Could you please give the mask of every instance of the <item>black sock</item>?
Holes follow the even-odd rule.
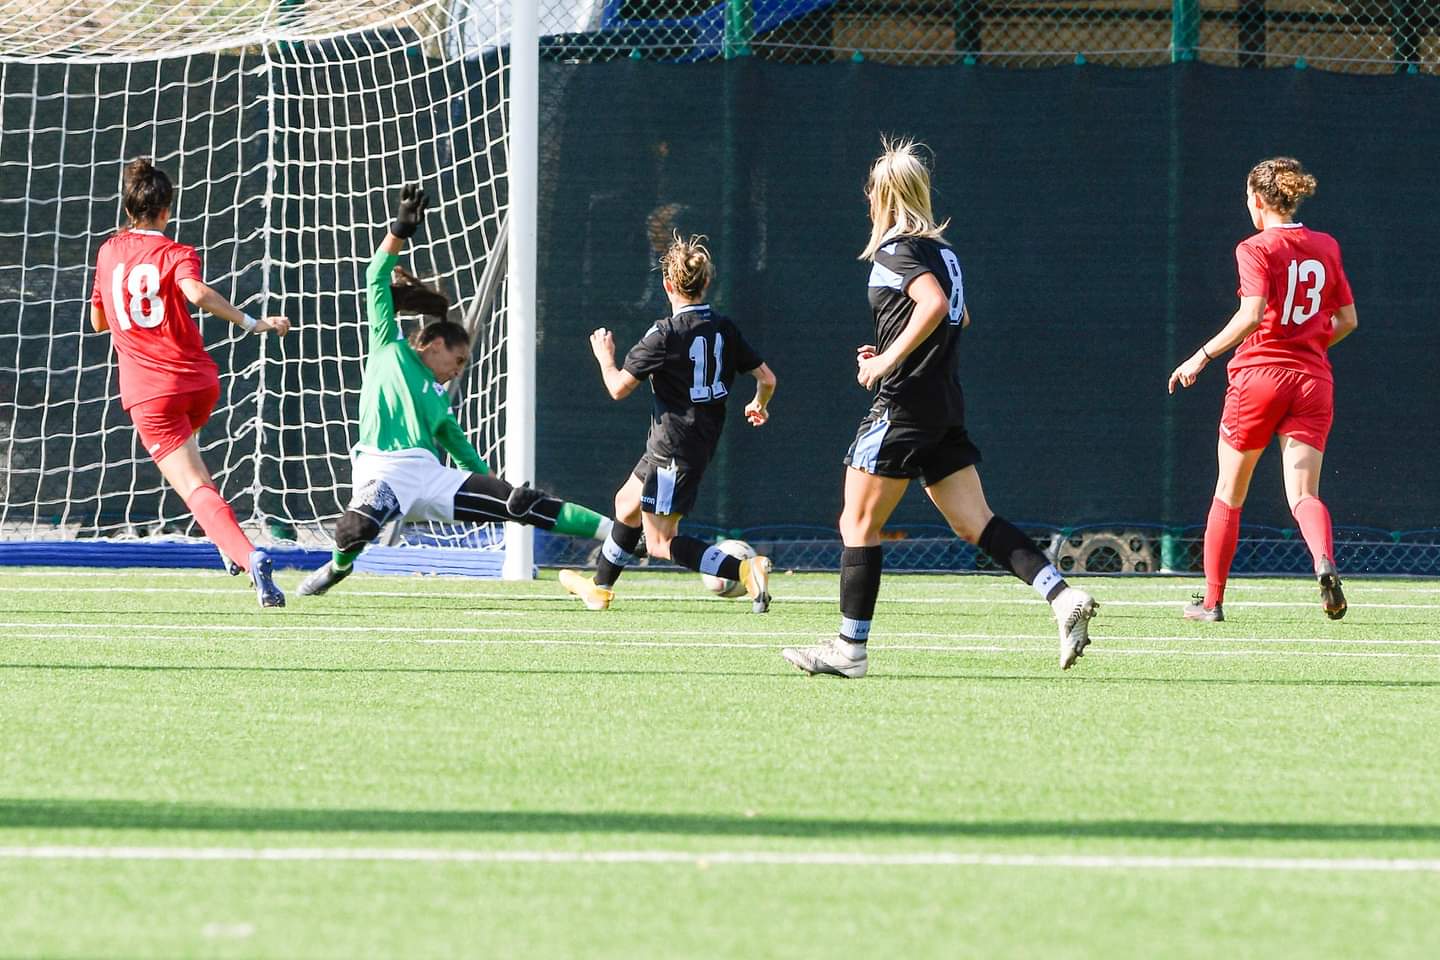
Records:
[[[879,589],[883,563],[883,551],[879,545],[870,547],[844,547],[841,557],[840,588],[840,607],[843,618],[839,636],[851,643],[863,643],[867,642]]]
[[[615,519],[610,532],[602,545],[594,581],[599,586],[608,588],[614,584],[627,564],[634,559],[634,552],[640,541],[642,534],[642,528],[637,526],[628,526]]]
[[[1034,585],[1043,572],[1054,583],[1047,584],[1045,600],[1051,600],[1065,588],[1066,584],[1057,571],[1052,575],[1045,571],[1054,569],[1050,561],[1025,534],[1007,520],[996,514],[989,522],[981,534],[978,543],[979,548],[1001,566],[1028,585]]]
[[[719,577],[728,580],[740,580],[740,560],[725,553],[718,548],[707,544],[699,539],[687,536],[676,536],[670,543],[671,558],[678,564],[694,571]]]

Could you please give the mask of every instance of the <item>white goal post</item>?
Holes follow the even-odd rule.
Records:
[[[121,404],[108,337],[89,332],[88,305],[97,248],[121,221],[119,190],[123,164],[149,155],[177,184],[170,236],[199,248],[206,281],[250,314],[286,313],[296,325],[288,337],[246,336],[222,321],[201,316],[201,334],[221,370],[221,399],[199,440],[221,491],[256,542],[322,553],[350,492],[349,448],[355,442],[365,335],[364,270],[387,228],[397,187],[419,179],[433,197],[425,225],[402,256],[402,264],[451,295],[453,316],[476,330],[472,363],[454,393],[456,416],[490,466],[514,483],[534,479],[534,389],[538,71],[537,0],[61,0],[0,7],[0,413],[0,562],[13,562],[19,544],[43,544],[49,562],[97,563],[96,557],[217,557],[141,448]],[[530,530],[407,527],[399,549],[371,549],[361,566],[532,576]]]

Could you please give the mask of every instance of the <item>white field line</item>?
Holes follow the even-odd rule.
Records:
[[[0,581],[9,578],[81,578],[112,577],[156,579],[190,579],[245,583],[242,579],[228,577],[223,571],[198,568],[175,570],[139,568],[15,569],[0,568]],[[994,572],[914,573],[896,571],[891,576],[925,582],[927,592],[966,592],[988,588],[1011,592],[1022,589],[1010,576]],[[1102,590],[1107,583],[1126,591],[1151,591],[1169,594],[1204,583],[1203,577],[1197,575],[1132,578],[1109,576],[1088,576],[1081,574],[1072,577]],[[1347,579],[1347,594],[1353,591],[1440,594],[1435,578],[1370,580],[1358,575],[1353,581]],[[1302,575],[1251,578],[1247,575],[1231,579],[1230,590],[1240,593],[1272,590],[1291,591],[1298,586],[1313,586],[1313,579]],[[504,590],[497,580],[427,574],[408,578],[412,582],[448,586],[471,585],[482,591],[487,589]],[[693,575],[678,570],[651,575],[630,572],[624,582],[632,585],[673,586],[679,578]],[[405,577],[360,573],[364,579],[403,581]],[[827,576],[824,572],[801,572],[800,577]],[[777,574],[775,579],[783,585],[785,575]],[[1261,580],[1275,580],[1279,583],[1262,583]]]
[[[620,639],[547,639],[526,637],[498,636],[482,639],[457,639],[370,637],[339,638],[327,636],[277,637],[272,634],[259,639],[322,643],[567,647],[608,649],[625,648],[760,650],[774,651],[781,645],[773,640],[767,643],[726,641],[645,641],[626,639],[631,632],[614,631]],[[1376,658],[1440,660],[1440,653],[1373,651],[1333,651],[1236,648],[1138,648],[1103,645],[1093,641],[1086,655],[1206,657]],[[1053,647],[949,644],[874,644],[871,649],[888,652],[1023,654],[1054,654]],[[160,634],[134,634],[122,637],[57,637],[55,632],[7,634],[12,639],[167,642],[189,638],[198,627],[169,628],[158,626],[147,628],[183,632],[184,638]],[[774,633],[766,636],[816,641],[824,638],[815,633]],[[967,635],[979,639],[1050,639],[1026,635],[1001,636]],[[1301,641],[1252,638],[1251,643],[1293,643]],[[1134,639],[1167,642],[1186,638],[1155,637]],[[1440,641],[1388,641],[1392,643],[1420,643],[1440,646]],[[264,630],[224,625],[223,630]],[[571,631],[582,636],[592,636],[597,632]],[[478,631],[471,632],[509,633],[502,630]],[[417,631],[438,632],[424,628],[407,628]],[[94,627],[88,624],[71,625],[44,625]],[[1245,638],[1228,638],[1239,643]],[[300,628],[318,631],[325,628]],[[130,629],[148,629],[142,625]]]
[[[248,595],[248,584],[243,584],[244,589],[227,589],[191,587],[67,587],[59,591],[51,587],[4,587],[4,593],[68,594],[179,594],[235,597]],[[507,599],[519,602],[549,601],[574,604],[573,598],[564,595],[542,596],[495,592],[347,590],[341,595],[360,597],[383,597],[422,600],[443,598],[466,599]],[[1039,597],[994,597],[957,594],[949,597],[878,597],[879,604],[912,605],[972,605],[976,604],[1037,607],[1045,604]],[[629,601],[682,601],[735,603],[736,601],[704,594],[697,590],[693,595],[684,593],[622,594],[623,599]],[[1440,603],[1389,603],[1373,602],[1358,598],[1352,593],[1350,599],[1352,608],[1408,610],[1440,610]],[[1227,609],[1248,608],[1314,608],[1315,601],[1256,601],[1235,600],[1227,602]],[[1110,599],[1102,594],[1099,599],[1106,607],[1181,607],[1184,599],[1163,600],[1136,600]],[[790,595],[775,592],[774,599],[779,603],[838,604],[839,595]]]
[[[142,624],[37,621],[0,621],[0,629],[23,628],[52,631],[32,636],[54,636],[53,629],[100,631],[142,631],[183,634],[188,637],[198,632],[253,634],[276,637],[288,634],[364,634],[453,635],[510,638],[508,642],[541,644],[561,642],[549,638],[598,638],[579,642],[654,647],[694,645],[663,640],[633,640],[635,628],[529,628],[522,626],[492,627],[440,625],[422,626],[382,625],[374,626],[276,623],[270,624]],[[1112,638],[1119,641],[1192,644],[1239,643],[1304,645],[1407,646],[1440,646],[1440,639],[1376,639],[1316,637],[1281,637],[1158,635],[1125,635]],[[886,638],[979,641],[1054,641],[1057,635],[1050,632],[1031,634],[982,632],[962,633],[943,631],[886,631]],[[826,633],[809,630],[726,629],[728,635],[763,637],[776,642],[758,644],[742,643],[738,646],[774,647],[778,641],[828,637]],[[664,630],[665,637],[714,638],[721,630]],[[519,632],[538,633],[541,637],[514,637]],[[1094,643],[1106,643],[1104,635],[1094,638]]]
[[[343,862],[567,865],[571,864],[733,866],[908,867],[988,867],[1104,870],[1212,870],[1351,873],[1356,872],[1440,874],[1440,859],[1099,855],[1000,854],[927,852],[907,853],[719,851],[620,850],[616,851],[475,850],[422,848],[272,848],[89,846],[0,846],[0,860],[83,860],[223,862]]]

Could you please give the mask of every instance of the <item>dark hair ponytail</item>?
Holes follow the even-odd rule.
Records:
[[[154,221],[159,215],[172,206],[174,187],[168,175],[153,164],[149,157],[140,157],[125,165],[122,194],[123,209],[131,224]]]

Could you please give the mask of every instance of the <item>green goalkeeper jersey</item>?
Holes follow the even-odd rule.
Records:
[[[447,392],[403,336],[396,317],[389,279],[399,256],[377,251],[367,269],[367,304],[370,336],[361,394],[359,452],[386,453],[420,449],[438,457],[442,447],[459,467],[474,473],[489,473],[488,466],[465,436],[452,413]]]

